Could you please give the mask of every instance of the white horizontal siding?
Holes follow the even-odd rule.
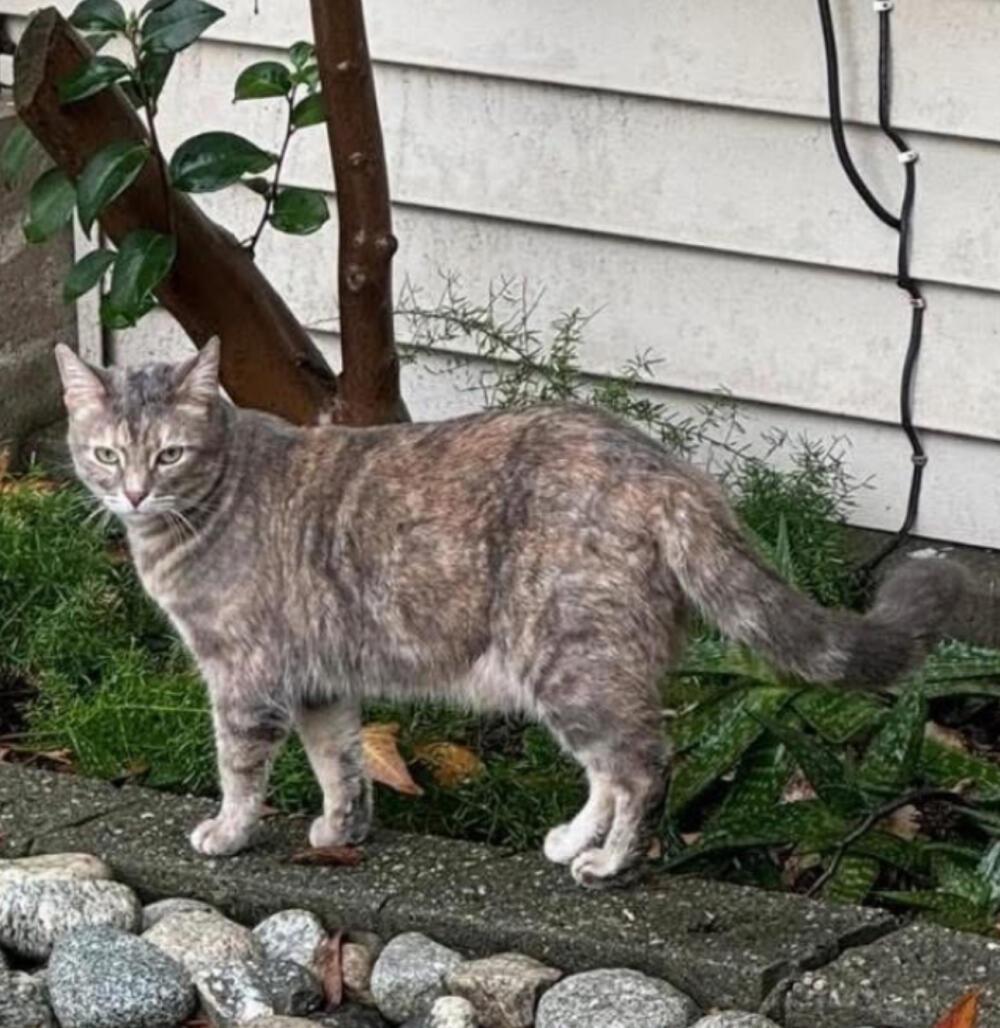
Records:
[[[530,0],[429,0],[417,9],[402,0],[366,0],[400,242],[396,283],[408,277],[432,296],[440,286],[439,271],[458,272],[473,299],[498,277],[525,278],[541,295],[537,324],[573,307],[600,311],[587,330],[584,363],[594,373],[613,373],[637,351],[652,355],[655,394],[685,411],[719,386],[739,397],[751,431],[767,426],[851,439],[850,468],[876,485],[860,495],[857,523],[891,529],[901,521],[909,482],[908,448],[894,421],[910,310],[892,283],[896,236],[870,216],[843,177],[830,143],[820,36],[815,3],[796,0],[735,4],[730,0]],[[1000,378],[1000,116],[1000,4],[989,0],[906,0],[894,12],[896,118],[920,153],[914,273],[929,282],[925,349],[918,378],[917,413],[931,452],[919,529],[925,535],[1000,546],[997,463],[1000,416],[991,385]],[[274,147],[280,132],[281,104],[228,102],[238,69],[310,34],[307,0],[261,0],[257,16],[249,0],[229,1],[229,16],[184,57],[165,97],[163,131],[170,147],[206,128],[229,128]],[[876,19],[867,0],[834,3],[840,37],[845,104],[857,163],[887,206],[896,207],[903,178],[890,145],[874,128]],[[306,241],[268,235],[261,252],[262,267],[336,361],[333,223]],[[417,417],[440,417],[477,403],[439,368],[444,356],[406,365],[407,400]],[[331,178],[323,131],[314,128],[295,141],[288,181],[330,190]],[[176,328],[160,314],[116,343],[121,360],[161,354],[178,345]],[[237,231],[251,216],[255,200],[236,191],[206,199],[210,211]],[[32,0],[0,0],[0,11],[28,12]]]

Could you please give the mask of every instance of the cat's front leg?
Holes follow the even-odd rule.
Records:
[[[218,815],[199,824],[189,838],[195,851],[207,856],[232,855],[245,847],[258,820],[265,795],[272,762],[288,730],[290,720],[287,714],[261,698],[266,692],[245,688],[213,690],[213,715],[219,772],[223,799]]]
[[[296,713],[295,725],[323,794],[323,815],[313,822],[309,835],[310,844],[315,847],[350,845],[362,842],[369,831],[372,813],[371,784],[365,772],[362,749],[360,704],[352,700],[340,699],[318,704],[303,705]]]

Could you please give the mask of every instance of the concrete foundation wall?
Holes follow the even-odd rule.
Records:
[[[24,238],[21,225],[29,181],[13,192],[0,188],[0,449],[10,446],[15,462],[23,464],[31,455],[28,439],[63,415],[61,393],[52,350],[57,341],[76,347],[77,331],[75,307],[61,302],[63,277],[73,261],[73,244],[70,230],[43,245],[29,245]],[[0,148],[17,123],[10,104],[0,101]]]

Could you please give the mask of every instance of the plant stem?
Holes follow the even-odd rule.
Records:
[[[263,213],[256,229],[245,245],[252,259],[255,259],[257,245],[273,211],[274,202],[277,196],[281,172],[286,158],[290,142],[295,130],[292,118],[297,87],[293,87],[292,91],[286,99],[288,106],[288,119],[285,135],[274,170],[274,177],[265,200]]]
[[[878,822],[903,807],[933,800],[941,800],[959,806],[968,806],[967,801],[959,794],[953,790],[937,788],[922,788],[907,792],[870,812],[838,844],[828,866],[807,891],[807,896],[811,897],[817,894],[836,873],[849,847],[856,842],[876,826]]]

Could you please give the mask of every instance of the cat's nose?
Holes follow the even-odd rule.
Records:
[[[148,496],[148,490],[144,489],[130,489],[126,488],[123,493],[134,509],[138,509],[142,501]]]

